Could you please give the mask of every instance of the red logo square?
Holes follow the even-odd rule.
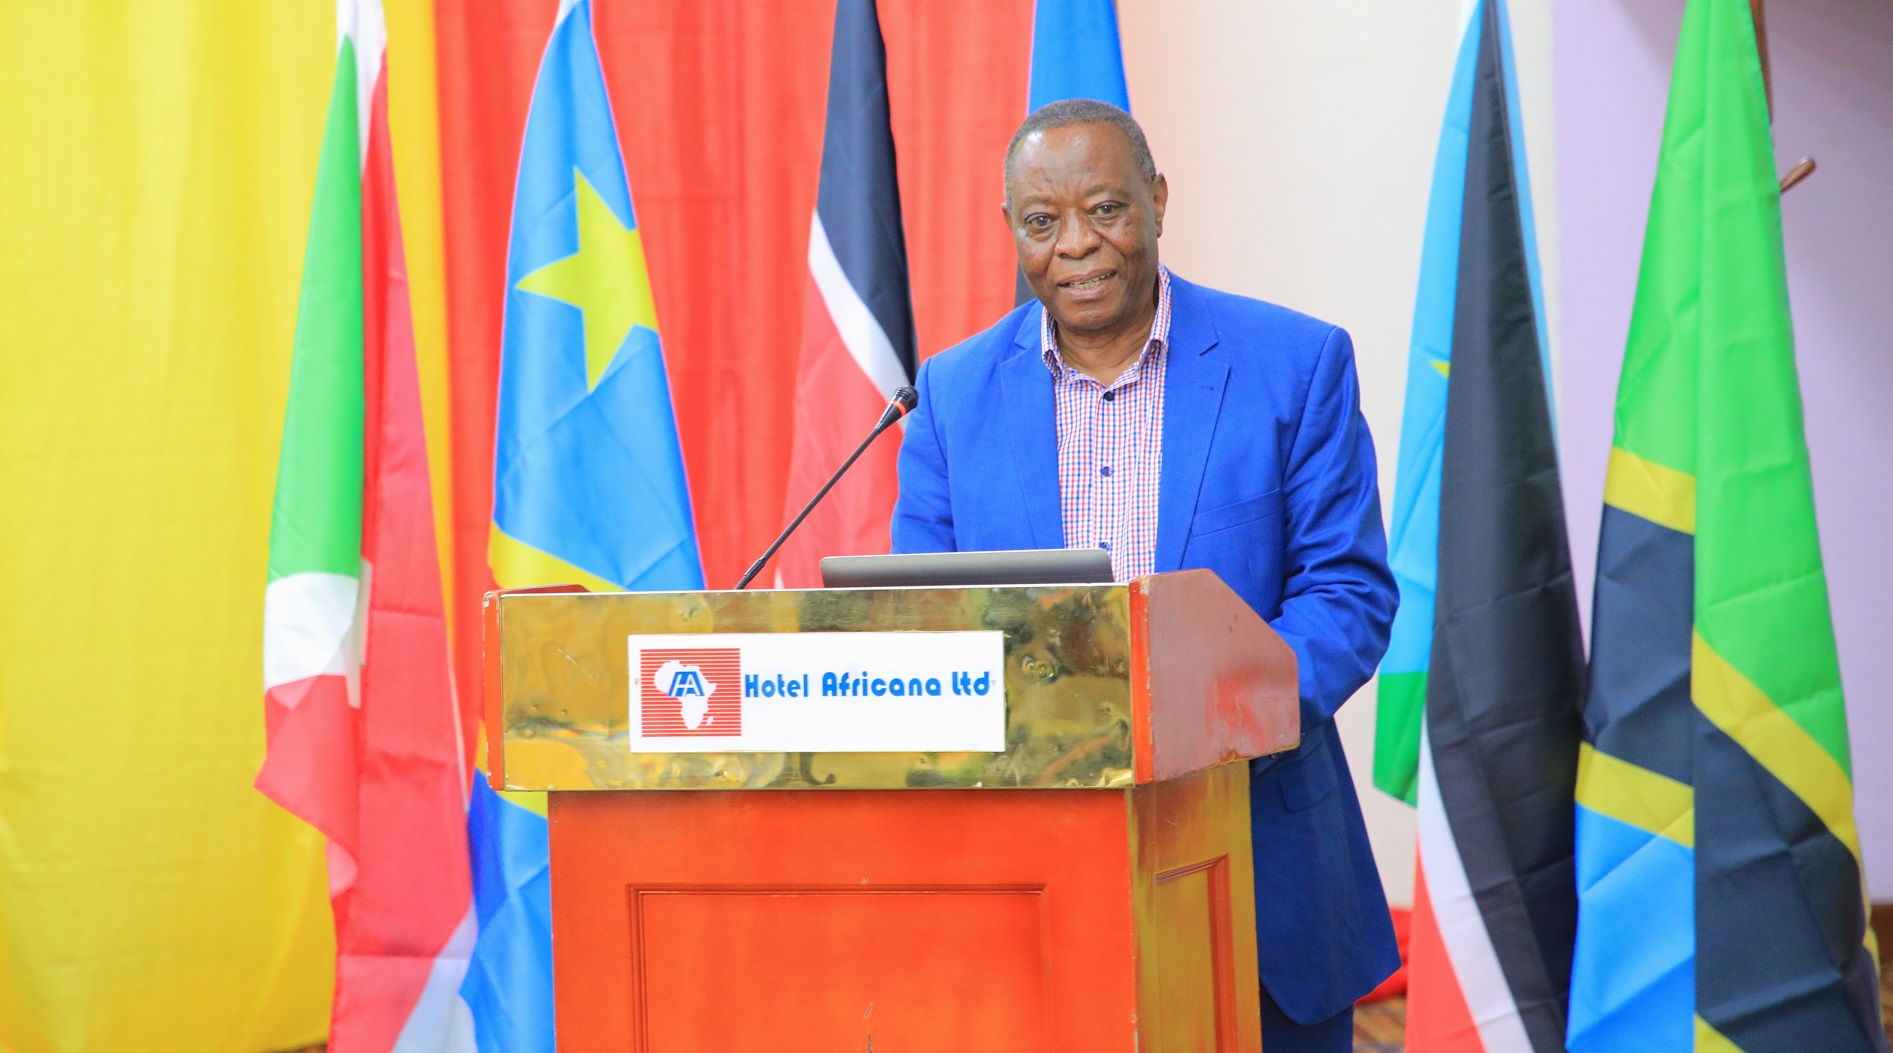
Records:
[[[682,648],[640,649],[641,737],[729,737],[742,735],[742,686],[740,648]]]

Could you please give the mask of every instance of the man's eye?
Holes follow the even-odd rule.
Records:
[[[1093,214],[1102,218],[1114,215],[1119,211],[1121,206],[1115,203],[1108,202],[1097,206],[1093,210]]]
[[[1051,218],[1043,214],[1034,214],[1027,217],[1025,222],[1028,227],[1035,230],[1043,230],[1047,228],[1051,225]]]

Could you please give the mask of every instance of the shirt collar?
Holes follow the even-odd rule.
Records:
[[[1166,345],[1171,317],[1171,281],[1168,269],[1160,266],[1158,272],[1158,303],[1149,338],[1139,357],[1139,364],[1155,349],[1160,350]],[[1042,353],[1047,367],[1055,378],[1061,378],[1069,371],[1058,348],[1056,326],[1048,311],[1041,309],[1041,337]],[[1126,374],[1132,374],[1138,367],[1134,365]]]

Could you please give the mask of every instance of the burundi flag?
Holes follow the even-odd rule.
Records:
[[[1425,573],[1422,626],[1407,625],[1417,694],[1391,713],[1417,795],[1419,852],[1409,958],[1407,1042],[1416,1053],[1556,1053],[1563,1048],[1566,996],[1576,907],[1570,812],[1577,757],[1584,668],[1535,285],[1520,134],[1502,0],[1472,4],[1435,186],[1410,388],[1401,467],[1409,574],[1401,580],[1404,618],[1415,562]],[[1424,554],[1414,552],[1416,533],[1431,542]]]
[[[1884,1051],[1872,934],[1867,921],[1843,698],[1815,517],[1795,361],[1767,101],[1749,0],[1690,0],[1685,10],[1618,399],[1598,556],[1591,674],[1577,796],[1577,853],[1581,908],[1572,983],[1568,1047],[1574,1051]]]
[[[376,0],[344,0],[339,9],[340,37],[307,245],[271,531],[264,639],[267,757],[255,783],[262,792],[324,833],[337,938],[337,967],[329,1049],[338,1053],[467,1051],[472,1048],[456,999],[473,939],[461,728],[449,682],[447,643],[403,251],[389,146],[383,16]]]
[[[578,582],[595,591],[699,589],[704,580],[641,238],[593,33],[590,0],[562,2],[536,80],[521,152],[509,247],[496,443],[494,511],[488,559],[498,585],[507,588]],[[462,994],[476,1023],[480,1053],[549,1053],[554,1049],[548,836],[544,794],[500,794],[476,779],[468,818],[479,934]]]

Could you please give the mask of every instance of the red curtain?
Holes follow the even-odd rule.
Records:
[[[650,269],[708,584],[728,588],[782,526],[810,221],[816,188],[835,0],[594,0],[597,37]],[[986,327],[1012,305],[1014,254],[1000,215],[1002,152],[1026,106],[1032,0],[880,0],[920,353],[930,355]],[[490,518],[494,412],[512,190],[534,75],[555,14],[556,0],[437,0],[450,375],[459,680],[478,685],[478,596],[492,586],[485,556]]]

